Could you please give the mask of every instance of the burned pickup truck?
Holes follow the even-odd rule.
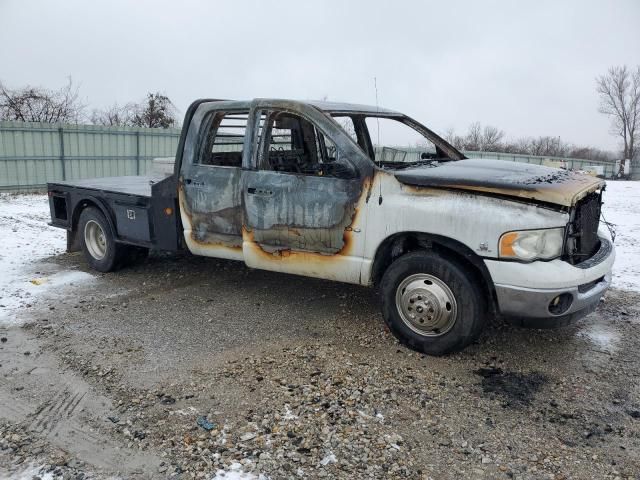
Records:
[[[395,335],[408,346],[434,356],[461,349],[477,338],[490,315],[501,315],[523,326],[550,327],[564,325],[593,311],[608,286],[615,252],[609,235],[599,226],[604,181],[587,175],[540,166],[485,159],[468,159],[435,133],[404,114],[383,108],[339,103],[260,99],[249,101],[197,100],[187,111],[172,175],[165,177],[117,177],[48,184],[52,224],[67,229],[69,250],[82,249],[90,266],[102,272],[115,270],[152,249],[173,251],[185,248],[193,254],[242,261],[249,267],[379,287],[384,320]]]

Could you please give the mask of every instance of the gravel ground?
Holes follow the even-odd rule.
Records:
[[[100,275],[62,298],[42,302],[25,313],[23,327],[0,328],[0,419],[0,465],[15,478],[106,478],[116,474],[124,478],[396,478],[516,478],[525,479],[640,478],[640,392],[639,373],[640,293],[610,290],[597,312],[574,326],[554,331],[522,330],[494,321],[477,343],[461,353],[441,358],[426,357],[400,346],[383,326],[376,292],[365,288],[248,269],[237,263],[186,256],[155,255],[142,264],[114,274]],[[83,259],[78,253],[55,256],[52,262],[62,270],[85,270]]]

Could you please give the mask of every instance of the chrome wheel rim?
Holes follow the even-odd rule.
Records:
[[[93,220],[89,220],[85,225],[84,232],[84,238],[87,249],[91,256],[97,260],[101,260],[105,257],[107,250],[107,242],[105,233],[100,224]]]
[[[457,303],[453,292],[443,281],[432,275],[426,274],[413,274],[404,279],[399,285],[396,292],[396,306],[403,322],[412,330],[420,335],[433,337],[443,335],[449,331],[455,324],[457,316]]]

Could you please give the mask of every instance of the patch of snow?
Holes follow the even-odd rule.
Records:
[[[601,350],[611,353],[615,352],[618,348],[620,338],[619,334],[610,328],[597,324],[586,327],[578,332],[577,335],[586,339]]]
[[[240,441],[245,442],[254,439],[257,435],[257,433],[255,432],[247,432],[240,436]]]
[[[189,406],[186,411],[183,409],[171,410],[168,412],[170,416],[173,415],[190,416],[194,415],[197,411],[197,409],[193,407]]]
[[[54,478],[52,472],[43,472],[43,467],[31,465],[26,469],[20,472],[17,472],[7,476],[2,476],[1,472],[0,477],[4,480],[31,480],[36,477],[42,480],[53,480]]]
[[[358,414],[362,417],[366,419],[369,419],[374,418],[380,421],[380,422],[384,422],[384,415],[379,412],[375,411],[374,412],[374,416],[372,416],[361,410],[357,410]]]
[[[289,404],[285,404],[285,413],[282,418],[285,420],[293,420],[299,418],[295,415],[294,415],[291,409]]]
[[[320,465],[325,466],[331,463],[337,463],[337,459],[335,455],[331,452],[328,454],[320,460]]]
[[[615,243],[616,253],[616,259],[613,269],[613,288],[628,290],[640,291],[640,181],[608,181],[603,197],[604,202],[603,209],[603,215],[606,220],[614,225],[616,233]]]
[[[244,472],[240,463],[235,462],[226,470],[220,469],[216,471],[214,475],[211,480],[268,480],[268,477],[261,474],[257,475],[248,472]]]
[[[66,248],[66,238],[65,231],[48,225],[50,218],[48,199],[47,195],[20,195],[0,194],[0,324],[12,324],[17,322],[16,315],[22,309],[43,298],[54,298],[64,293],[68,286],[86,283],[94,278],[91,274],[77,271],[66,271],[53,264],[33,263],[64,252]]]

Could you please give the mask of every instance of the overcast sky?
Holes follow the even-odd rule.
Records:
[[[10,87],[30,85],[58,88],[71,76],[80,86],[83,99],[91,106],[99,107],[141,99],[148,91],[166,92],[183,114],[191,100],[201,97],[234,98],[272,97],[306,99],[316,98],[375,104],[374,76],[377,80],[380,106],[401,110],[441,133],[451,127],[462,134],[473,121],[499,126],[509,137],[546,135],[559,136],[565,141],[612,149],[618,142],[609,133],[609,121],[599,113],[594,78],[613,65],[640,65],[640,0],[564,1],[358,1],[157,1],[58,1],[0,0],[0,80]]]

